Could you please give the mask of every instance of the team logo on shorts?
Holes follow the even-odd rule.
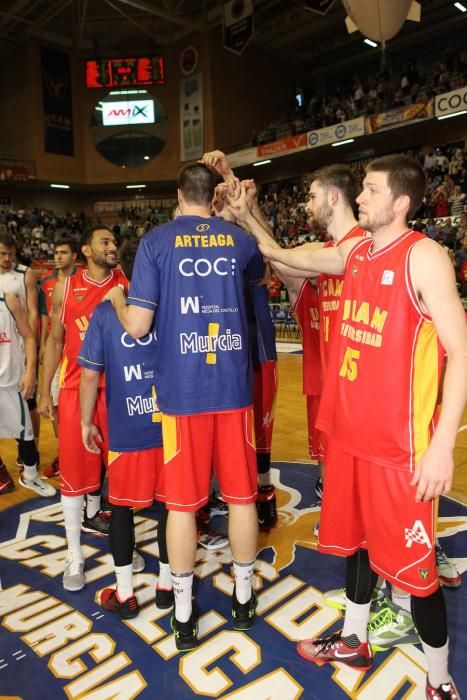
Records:
[[[208,230],[209,230],[210,226],[209,224],[201,224],[196,227],[196,231],[200,232],[204,232]]]
[[[429,569],[423,569],[419,568],[419,574],[421,579],[423,580],[427,580],[429,572]]]
[[[432,544],[425,529],[423,524],[420,520],[416,520],[411,528],[405,528],[405,533],[406,547],[411,548],[413,543],[418,544],[426,544],[426,545],[430,551],[432,548]]]

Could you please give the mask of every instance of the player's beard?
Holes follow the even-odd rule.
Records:
[[[92,254],[92,260],[95,265],[104,269],[112,269],[116,268],[118,264],[118,260],[116,256],[111,259],[104,255],[100,255]]]
[[[314,210],[311,214],[310,219],[310,223],[319,229],[327,230],[332,221],[332,216],[333,214],[332,207],[325,203],[318,208]]]
[[[376,232],[381,228],[388,226],[394,221],[395,217],[394,212],[392,207],[387,207],[384,209],[376,212],[371,216],[366,213],[359,213],[358,217],[359,225],[366,230],[372,233]]]

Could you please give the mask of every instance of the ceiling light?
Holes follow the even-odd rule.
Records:
[[[464,13],[467,12],[467,8],[460,2],[456,2],[455,1],[454,6],[462,12]]]
[[[70,189],[70,186],[65,184],[50,184],[51,189],[52,188],[61,189]]]
[[[354,142],[355,139],[351,138],[352,139],[348,139],[332,143],[331,146],[334,147],[340,146],[346,144],[348,144]]]
[[[144,160],[149,160],[150,158],[150,157],[146,155],[145,157],[144,155]]]
[[[467,110],[463,110],[461,111],[460,111],[437,117],[438,120],[442,120],[454,117],[461,115],[467,114]]]
[[[144,184],[135,184],[131,185],[127,185],[126,187],[127,189],[140,188],[144,188],[147,186]]]
[[[271,159],[266,159],[268,160],[259,161],[252,164],[255,167],[264,165],[269,164],[272,162]]]
[[[365,38],[363,42],[370,46],[374,48],[375,48],[379,45],[377,43],[372,40]]]

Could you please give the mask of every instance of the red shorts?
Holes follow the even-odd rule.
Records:
[[[174,416],[163,414],[162,419],[165,471],[166,506],[169,510],[196,511],[208,501],[212,471],[216,473],[222,498],[227,502],[241,505],[255,502],[257,491],[257,470],[253,428],[252,407],[233,412],[206,413],[194,415]]]
[[[273,360],[260,363],[254,366],[253,383],[254,423],[255,429],[256,449],[257,453],[265,453],[270,454],[271,450],[272,438],[275,415],[276,398],[278,381],[277,368],[277,361]]]
[[[416,488],[409,485],[412,475],[407,471],[382,467],[344,452],[329,439],[326,452],[326,469],[319,530],[318,549],[322,552],[348,557],[361,548],[367,548],[372,569],[386,580],[416,596],[425,597],[436,591],[439,586],[435,558],[435,536],[437,500],[417,503],[415,499]]]
[[[307,405],[308,437],[308,444],[309,454],[311,459],[323,460],[324,456],[324,448],[323,446],[325,435],[316,428],[316,423],[320,402],[321,395],[306,395]]]
[[[96,491],[101,488],[102,461],[106,461],[108,446],[107,415],[104,390],[98,390],[93,416],[93,423],[98,427],[103,439],[101,446],[102,454],[94,454],[86,450],[82,441],[79,393],[79,389],[61,389],[59,394],[58,417],[58,435],[60,470],[60,489],[62,494],[68,496],[75,496]]]
[[[123,452],[108,451],[108,462],[109,502],[116,505],[135,507],[145,507],[152,504],[154,500],[165,501],[165,491],[163,479],[164,466],[162,446],[141,451]]]

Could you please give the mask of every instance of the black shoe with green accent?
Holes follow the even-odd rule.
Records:
[[[181,622],[176,619],[175,614],[175,610],[172,614],[170,623],[174,633],[176,648],[180,651],[189,651],[197,647],[198,641],[198,612],[194,607],[190,619],[186,622]]]
[[[233,626],[235,630],[249,630],[254,626],[257,601],[256,593],[253,589],[249,601],[243,604],[239,603],[236,597],[235,586],[232,596],[232,608]]]

